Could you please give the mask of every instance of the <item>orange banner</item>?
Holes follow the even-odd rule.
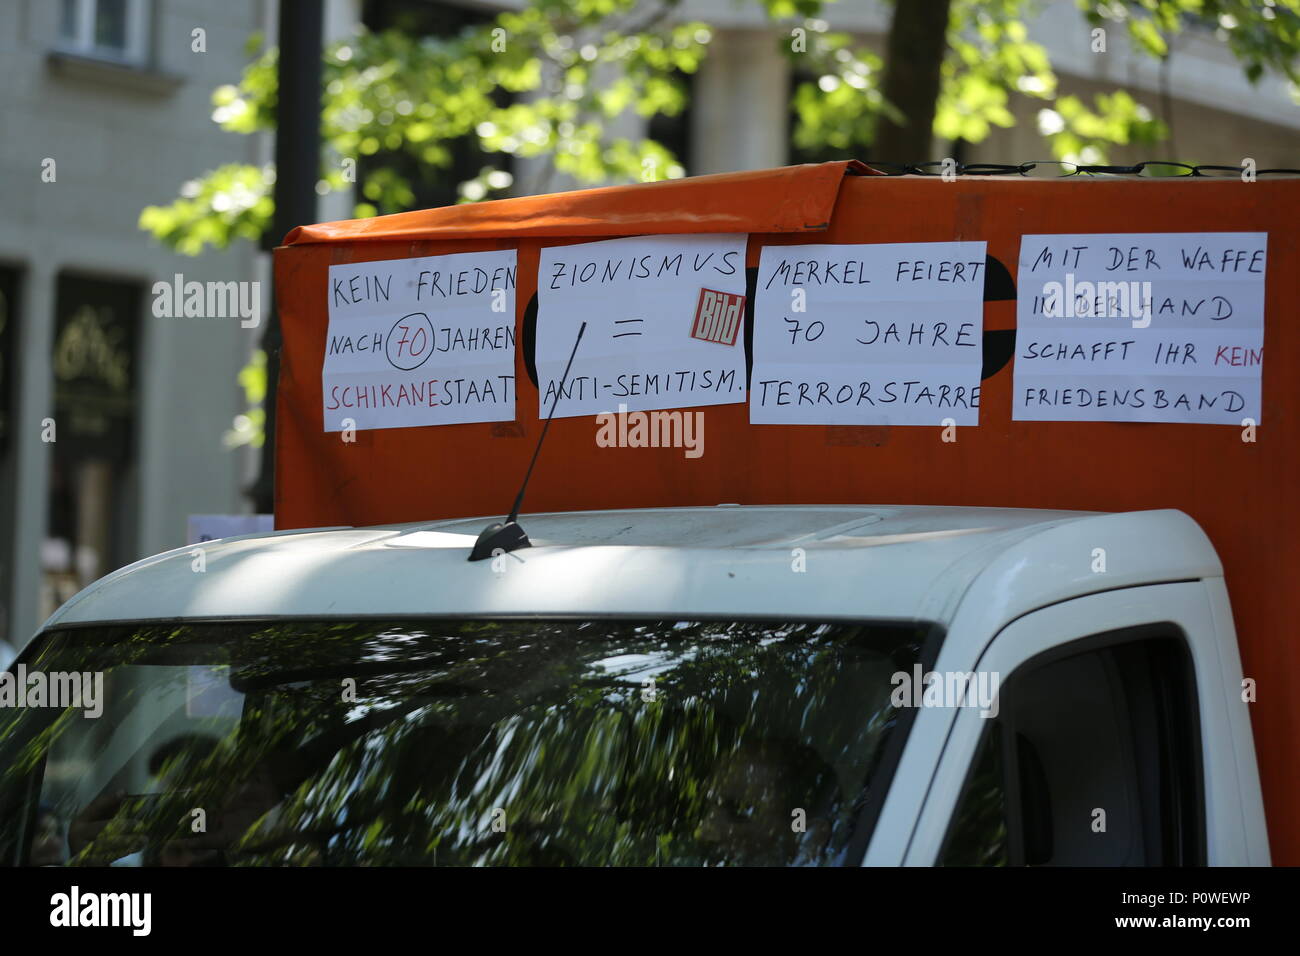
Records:
[[[525,512],[692,505],[857,503],[989,506],[1109,511],[1178,508],[1193,516],[1211,537],[1224,563],[1246,674],[1259,682],[1252,713],[1275,863],[1300,865],[1300,644],[1295,635],[1300,559],[1300,327],[1296,320],[1300,251],[1297,247],[1300,181],[961,178],[872,176],[860,163],[835,163],[500,201],[295,229],[276,253],[277,294],[284,337],[277,422],[276,527],[373,524],[502,514],[509,509],[541,428],[532,350],[539,249],[593,238],[688,233],[748,233],[746,268],[756,270],[762,248],[785,243],[987,242],[980,421],[945,443],[929,427],[750,425],[746,403],[707,408],[707,454],[689,459],[680,449],[603,447],[592,416],[555,420],[528,491]],[[1022,234],[1267,232],[1262,423],[1252,443],[1236,427],[1194,424],[1016,421],[1011,416],[1017,265]],[[329,265],[485,250],[517,250],[515,421],[358,431],[352,443],[324,430],[322,384],[328,317],[327,278]]]

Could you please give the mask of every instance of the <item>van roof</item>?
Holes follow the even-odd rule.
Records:
[[[917,619],[948,623],[963,600],[982,602],[1003,622],[1042,606],[1085,593],[1154,582],[1222,575],[1222,568],[1208,539],[1191,518],[1176,510],[1107,514],[1019,509],[895,506],[726,506],[523,515],[520,521],[535,547],[485,561],[468,563],[468,549],[492,517],[366,528],[312,529],[228,538],[166,552],[120,569],[83,590],[50,618],[46,627],[146,620],[536,615],[873,619]],[[1107,551],[1107,570],[1094,572],[1096,548]]]

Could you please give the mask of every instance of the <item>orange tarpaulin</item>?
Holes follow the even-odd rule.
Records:
[[[1251,705],[1274,862],[1300,865],[1300,694],[1295,693],[1300,657],[1294,626],[1300,568],[1300,335],[1297,329],[1299,181],[960,178],[872,176],[860,163],[835,163],[499,201],[295,229],[276,253],[277,296],[284,336],[277,421],[276,524],[280,528],[368,524],[507,512],[540,430],[537,388],[528,375],[524,323],[542,247],[602,237],[688,233],[748,233],[747,267],[755,268],[764,245],[986,240],[990,266],[985,290],[984,373],[978,425],[945,444],[929,427],[749,425],[746,403],[707,407],[705,455],[690,460],[677,448],[600,448],[592,416],[556,419],[528,491],[525,511],[717,504],[845,503],[994,506],[1115,511],[1178,507],[1204,526],[1224,562],[1246,674],[1258,680],[1258,702]],[[1255,443],[1244,442],[1239,428],[1183,424],[1012,421],[1016,263],[1022,234],[1264,232],[1268,233],[1262,419]],[[327,270],[333,264],[495,249],[517,249],[516,421],[359,431],[351,444],[323,430],[322,375],[328,321]]]
[[[285,238],[285,245],[324,242],[435,238],[440,240],[492,237],[602,237],[655,234],[784,232],[806,232],[826,229],[845,174],[872,174],[870,168],[857,161],[838,162],[611,187],[409,212],[376,218],[297,227]]]

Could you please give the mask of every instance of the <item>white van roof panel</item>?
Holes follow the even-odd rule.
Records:
[[[964,598],[996,605],[1004,620],[1066,598],[1116,587],[1219,575],[1223,572],[1209,540],[1186,514],[1171,510],[1115,514],[1017,509],[896,506],[723,506],[711,508],[650,509],[526,515],[519,520],[535,546],[492,560],[467,562],[468,549],[492,517],[359,529],[316,529],[222,539],[202,544],[202,571],[195,546],[169,551],[121,569],[86,588],[52,616],[47,626],[150,620],[300,617],[305,618],[525,615],[814,618],[950,620]],[[1096,571],[1096,548],[1106,551],[1106,571]]]

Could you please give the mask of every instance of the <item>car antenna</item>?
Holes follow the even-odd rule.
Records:
[[[504,523],[496,522],[485,528],[477,538],[468,560],[476,561],[495,556],[496,552],[507,553],[531,546],[531,542],[517,520],[527,486],[561,394],[587,323],[583,321],[580,326],[575,342],[529,465],[511,511]]]

